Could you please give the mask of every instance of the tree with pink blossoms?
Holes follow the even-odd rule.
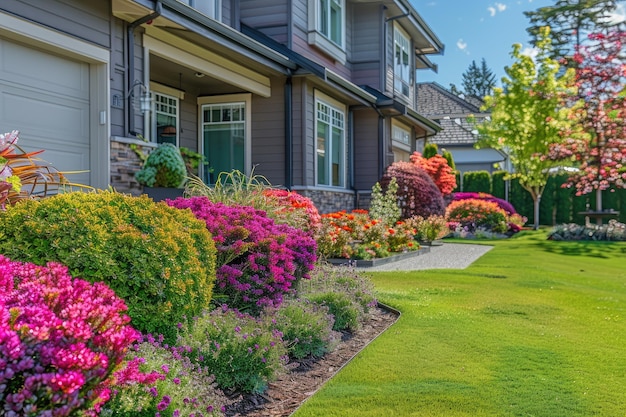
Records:
[[[589,45],[580,47],[574,57],[576,68],[576,86],[579,94],[574,98],[581,105],[574,114],[577,121],[573,128],[564,132],[566,139],[563,143],[553,146],[550,153],[551,159],[571,161],[580,170],[572,173],[562,186],[576,188],[576,195],[583,195],[596,191],[596,210],[602,210],[601,191],[618,188],[626,188],[626,91],[624,84],[626,77],[626,63],[624,59],[624,47],[626,43],[626,32],[613,32],[608,34],[591,34]]]

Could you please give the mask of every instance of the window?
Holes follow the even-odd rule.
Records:
[[[209,169],[204,170],[201,174],[204,181],[209,184],[214,184],[221,172],[229,172],[236,169],[246,174],[247,161],[249,157],[249,108],[249,95],[237,95],[230,97],[213,97],[199,98],[201,117],[201,146],[203,154],[208,162]]]
[[[186,4],[207,16],[217,20],[221,20],[221,0],[177,0],[185,4]]]
[[[396,92],[406,97],[410,97],[410,89],[412,80],[413,66],[412,68],[410,49],[410,41],[407,35],[399,27],[395,27],[394,32],[394,88]]]
[[[394,161],[409,161],[410,159],[411,144],[410,143],[411,133],[410,129],[404,125],[400,125],[396,122],[392,120],[392,145],[394,157]]]
[[[337,107],[331,105],[318,99],[316,102],[316,136],[317,140],[316,144],[317,162],[316,168],[317,174],[317,185],[322,185],[338,187],[345,187],[345,128],[344,124],[345,118],[345,113]]]
[[[157,92],[153,92],[152,96],[154,103],[154,108],[152,118],[151,141],[158,143],[171,143],[178,146],[178,135],[179,129],[178,118],[179,98]]]
[[[308,13],[308,43],[317,47],[344,65],[346,61],[345,44],[345,0],[312,0],[308,2],[309,6]]]
[[[339,46],[343,46],[343,0],[319,0],[319,9],[318,30],[326,37]]]

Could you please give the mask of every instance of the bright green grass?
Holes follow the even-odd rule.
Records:
[[[399,321],[377,339],[295,413],[295,417],[322,416],[446,416],[534,416],[551,417],[626,416],[626,243],[586,242],[551,242],[543,232],[524,232],[515,238],[490,243],[496,246],[467,269],[370,273],[381,301],[402,311]]]

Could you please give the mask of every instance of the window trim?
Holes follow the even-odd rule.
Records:
[[[340,102],[318,91],[315,90],[313,107],[314,133],[314,165],[315,169],[314,173],[315,185],[317,187],[331,188],[335,190],[340,189],[346,189],[348,186],[348,155],[347,106]],[[318,181],[318,150],[317,146],[318,132],[318,125],[319,121],[317,114],[318,103],[321,103],[329,108],[343,114],[342,141],[342,156],[340,169],[341,169],[341,185],[332,185],[332,171],[329,165],[327,174],[329,184],[320,184]],[[332,128],[332,121],[330,125]]]
[[[245,134],[244,142],[244,174],[251,175],[252,133],[252,94],[248,93],[236,94],[212,96],[202,96],[197,98],[198,112],[198,146],[199,152],[204,156],[203,125],[203,105],[228,104],[242,102],[245,104],[245,126],[244,130]],[[204,166],[201,166],[199,174],[200,178],[204,178]]]
[[[400,123],[395,120],[392,120],[391,133],[392,143],[392,147],[402,151],[411,152],[411,147],[412,129],[408,126],[404,124]],[[408,134],[408,141],[406,142],[397,140],[395,136],[395,132],[397,132],[400,131]]]
[[[411,38],[405,30],[397,23],[393,27],[393,53],[392,57],[393,63],[393,85],[394,93],[398,94],[403,97],[410,100],[414,86],[415,70],[415,65],[413,57],[411,44],[412,42]],[[396,47],[397,49],[399,39],[406,41],[407,50],[407,54],[409,62],[408,74],[408,80],[404,79],[403,74],[398,74],[396,60]],[[404,94],[402,90],[397,87],[398,80],[402,85],[406,84],[408,88],[408,94]]]
[[[330,37],[321,32],[320,21],[322,14],[320,0],[308,0],[308,43],[322,50],[341,64],[345,64],[347,60],[347,55],[345,51],[346,37],[346,0],[337,0],[341,5],[341,43],[334,42]],[[330,2],[336,0],[328,0],[330,8]]]
[[[158,143],[156,133],[157,133],[156,118],[156,105],[155,94],[173,99],[176,101],[176,133],[175,146],[180,147],[180,111],[181,103],[184,98],[184,92],[176,89],[153,82],[150,82],[150,96],[152,100],[152,104],[149,119],[149,141],[152,143]]]

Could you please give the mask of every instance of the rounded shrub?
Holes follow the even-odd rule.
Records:
[[[331,316],[334,318],[333,330],[340,331],[344,330],[353,331],[360,327],[360,319],[364,313],[362,306],[347,293],[327,291],[318,293],[309,294],[304,297],[317,304],[327,307]]]
[[[268,382],[272,380],[283,370],[286,359],[286,350],[279,332],[272,328],[272,323],[223,306],[196,318],[190,326],[182,325],[178,343],[189,347],[186,353],[213,374],[219,387],[225,390],[249,393],[259,393],[265,390]]]
[[[125,301],[134,327],[144,333],[163,333],[170,342],[175,340],[176,326],[185,316],[191,317],[209,305],[215,278],[215,246],[205,224],[195,218],[191,212],[173,208],[161,203],[155,203],[147,197],[133,197],[113,192],[104,191],[91,193],[68,193],[37,201],[24,201],[0,213],[0,252],[16,260],[31,262],[40,265],[53,261],[67,265],[72,275],[93,282],[104,281]]]
[[[130,326],[124,302],[105,284],[71,278],[65,266],[53,263],[42,266],[12,261],[0,254],[0,415],[5,416],[58,416],[81,415],[91,409],[97,410],[108,398],[105,391],[114,370],[120,368],[128,347],[139,337],[139,333]]]
[[[472,232],[478,228],[499,233],[503,233],[508,230],[507,215],[505,211],[499,207],[497,203],[478,199],[465,199],[451,202],[446,211],[447,222],[456,223]]]
[[[187,177],[187,169],[180,150],[175,145],[168,143],[161,144],[149,154],[141,170],[135,173],[135,177],[139,183],[151,187],[172,187],[176,188],[181,186]]]
[[[333,330],[334,319],[329,313],[328,307],[313,303],[304,299],[288,299],[279,308],[269,312],[269,316],[276,322],[276,329],[282,333],[282,339],[286,346],[289,356],[296,359],[301,359],[309,356],[320,357],[331,350],[340,340],[342,336]]]
[[[402,211],[402,218],[408,218],[416,216],[428,217],[432,215],[443,215],[445,212],[445,204],[441,192],[427,172],[410,162],[395,162],[387,167],[383,176],[379,182],[384,192],[391,182],[391,178],[395,178],[398,186],[397,194],[399,205]]]

